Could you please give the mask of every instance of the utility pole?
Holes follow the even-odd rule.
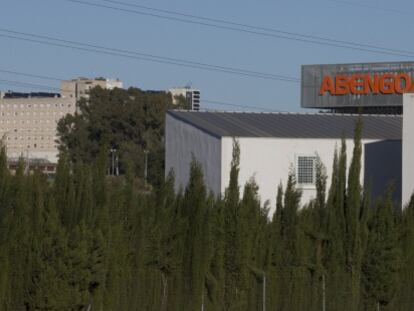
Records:
[[[26,165],[24,171],[26,176],[27,175],[28,175],[30,171],[30,166],[29,151],[30,150],[26,149]]]
[[[201,311],[204,311],[204,289],[203,287],[202,298]]]
[[[115,168],[115,172],[116,176],[119,176],[119,157],[117,153],[115,160],[116,165]]]
[[[322,296],[323,294],[322,299],[322,311],[326,311],[326,304],[325,287],[325,274],[323,274],[322,277]]]
[[[115,148],[111,148],[110,150],[111,154],[111,166],[110,175],[115,175],[115,156],[116,150]]]
[[[264,271],[263,272],[263,305],[262,310],[265,311],[266,311],[266,275]]]

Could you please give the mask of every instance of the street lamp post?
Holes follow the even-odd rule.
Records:
[[[111,148],[110,150],[111,154],[111,164],[110,175],[115,175],[115,154],[117,150],[115,148]]]
[[[262,310],[265,311],[266,311],[266,275],[264,271],[263,272],[263,305]]]
[[[148,158],[149,150],[145,149],[144,151],[145,157],[145,161],[144,174],[145,186],[147,183],[148,167]]]
[[[322,277],[322,290],[323,288],[322,293],[323,293],[322,306],[322,310],[325,311],[326,309],[326,294],[325,289],[326,291],[325,282],[325,274],[323,274]]]
[[[115,172],[116,176],[119,176],[119,157],[120,156],[116,155],[115,164],[116,162],[115,168]]]

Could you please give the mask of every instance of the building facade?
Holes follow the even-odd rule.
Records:
[[[189,110],[199,111],[200,109],[200,90],[191,88],[189,87],[185,87],[187,88],[172,88],[166,91],[172,94],[173,105],[177,105],[178,102],[177,99],[178,96],[183,96],[185,100],[188,105]]]
[[[73,114],[76,112],[77,102],[80,98],[88,98],[90,89],[97,86],[108,89],[112,89],[116,87],[121,88],[123,83],[118,80],[113,80],[101,78],[91,79],[80,78],[61,82],[61,93],[23,93],[13,92],[1,93],[0,100],[0,135],[5,143],[10,163],[15,163],[21,157],[26,159],[32,163],[57,163],[58,157],[57,134],[57,124],[60,119],[68,114]],[[43,166],[48,172],[50,166]]]
[[[281,183],[285,186],[290,172],[294,172],[298,186],[302,191],[302,205],[316,196],[315,180],[316,164],[319,159],[325,166],[329,185],[335,149],[340,148],[342,136],[346,138],[348,168],[352,158],[353,146],[353,136],[357,115],[260,113],[202,112],[168,111],[166,121],[166,175],[172,169],[176,175],[175,185],[176,189],[183,188],[187,185],[191,160],[193,156],[202,165],[206,187],[216,195],[222,195],[229,183],[233,144],[233,138],[237,139],[240,146],[240,164],[239,183],[240,187],[253,178],[259,187],[259,193],[262,203],[269,202],[271,209],[275,209],[275,202],[277,187]],[[361,183],[371,184],[374,197],[380,195],[385,189],[389,181],[394,181],[397,189],[401,189],[401,144],[402,116],[363,116],[364,127],[362,143],[363,147]],[[396,190],[395,199],[400,201],[401,191]]]
[[[10,98],[0,99],[0,134],[6,144],[7,151],[9,159],[17,159],[21,157],[32,159],[42,159],[46,162],[56,163],[58,151],[57,146],[57,124],[59,120],[67,114],[74,114],[76,107],[76,100],[73,98],[65,98],[59,97],[53,98],[47,97],[39,98]]]
[[[111,90],[115,88],[123,88],[123,82],[118,79],[96,78],[92,79],[80,77],[76,79],[70,80],[65,80],[61,81],[61,93],[62,97],[69,98],[75,98],[77,101],[81,98],[88,98],[89,91],[94,88],[98,86],[102,88]]]

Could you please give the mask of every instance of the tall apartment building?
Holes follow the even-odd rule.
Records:
[[[190,108],[190,110],[194,110],[196,111],[200,110],[200,90],[187,87],[183,88],[172,88],[167,91],[172,94],[173,100],[173,104],[176,105],[177,103],[177,98],[175,97],[182,96],[183,96],[188,104]]]
[[[0,99],[0,134],[5,142],[9,158],[14,159],[21,157],[36,159],[41,159],[53,163],[57,162],[57,154],[58,152],[56,143],[57,135],[57,122],[68,113],[74,113],[76,108],[76,101],[74,98],[52,97],[15,97]]]
[[[57,133],[57,124],[60,119],[66,115],[76,113],[76,101],[83,97],[87,97],[90,89],[98,85],[103,88],[112,89],[115,87],[122,87],[122,82],[118,80],[109,80],[101,78],[91,79],[80,78],[74,80],[62,81],[61,86],[61,94],[47,93],[21,93],[13,92],[1,93],[0,100],[0,138],[2,137],[6,145],[9,161],[15,161],[21,157],[29,159],[33,162],[57,163],[58,158]]]

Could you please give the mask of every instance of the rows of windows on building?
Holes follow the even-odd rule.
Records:
[[[76,101],[83,97],[87,97],[91,88],[98,86],[108,89],[119,88],[123,87],[122,81],[99,78],[95,79],[79,78],[73,80],[61,81],[61,93],[55,93],[34,92],[28,93],[14,92],[0,93],[0,136],[5,143],[10,161],[12,162],[19,157],[24,157],[32,160],[56,163],[58,154],[57,135],[57,124],[61,118],[68,114],[72,114],[76,112]]]
[[[33,109],[42,108],[50,108],[48,109],[55,107],[55,108],[64,107],[70,107],[73,105],[71,104],[56,103],[52,104],[48,103],[44,104],[40,103],[41,104],[31,104],[29,103],[25,104],[21,103],[23,104],[14,104],[10,105],[4,104],[0,104],[0,109],[4,109],[11,108],[15,109],[22,108],[20,109],[35,108]]]
[[[61,118],[68,114],[72,114],[76,112],[76,102],[82,98],[88,98],[91,89],[98,86],[105,89],[123,88],[123,83],[118,79],[94,78],[96,79],[80,78],[76,79],[61,81],[60,89],[60,93],[54,93],[36,92],[26,93],[10,91],[6,92],[0,92],[0,137],[5,142],[9,158],[14,159],[21,156],[38,160],[46,160],[46,162],[56,162],[58,153],[57,136],[57,124]],[[176,88],[161,92],[167,92],[171,94],[173,98],[173,104],[176,104],[175,99],[176,96],[183,96],[189,106],[193,110],[199,110],[200,104],[200,91],[186,87],[184,88]]]
[[[201,93],[199,89],[195,89],[188,86],[187,87],[179,88],[172,88],[166,91],[168,92],[172,95],[173,105],[177,105],[178,104],[178,100],[180,96],[184,98],[186,105],[187,103],[187,108],[190,110],[199,111],[200,109]]]

